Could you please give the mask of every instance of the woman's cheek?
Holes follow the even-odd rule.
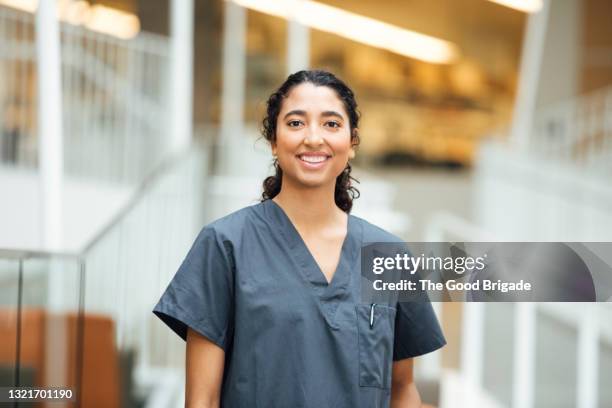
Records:
[[[345,168],[348,162],[348,154],[343,154],[335,156],[337,159],[334,168],[336,175],[340,175]]]

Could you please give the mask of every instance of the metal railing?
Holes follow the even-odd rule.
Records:
[[[432,221],[432,227],[442,236],[460,240],[545,241],[608,241],[610,236],[612,192],[608,181],[612,168],[612,87],[547,106],[535,113],[532,132],[525,150],[514,144],[492,143],[483,147],[478,165],[475,215],[478,219],[479,228],[468,222],[444,215]],[[518,407],[571,405],[582,408],[612,405],[612,397],[603,385],[612,381],[612,371],[601,363],[612,359],[612,310],[608,304],[537,303],[493,304],[466,304],[463,330],[485,346],[479,347],[468,341],[463,349],[466,376],[493,395],[504,405]],[[494,232],[498,239],[483,237],[481,228]]]
[[[165,144],[169,133],[169,38],[142,32],[136,37],[127,41],[62,22],[61,27],[61,43],[63,123],[65,171],[68,175],[137,184],[162,160],[168,148]],[[0,126],[3,142],[1,148],[3,163],[33,168],[37,166],[38,147],[36,111],[38,90],[36,84],[37,65],[34,16],[29,13],[0,6],[0,74],[2,81],[0,88]]]
[[[488,303],[470,302],[461,304],[462,318],[460,338],[451,340],[460,341],[460,376],[446,376],[454,382],[459,378],[462,395],[442,395],[441,408],[457,406],[475,406],[479,398],[486,398],[495,406],[519,407],[524,408],[570,405],[582,408],[592,408],[611,405],[612,401],[602,385],[612,381],[612,372],[607,371],[597,362],[612,358],[612,307],[606,303]],[[466,220],[451,214],[444,213],[434,216],[428,226],[428,241],[458,240],[481,242],[489,240],[497,241],[494,234]],[[431,359],[427,362],[442,364],[439,359]],[[436,311],[442,310],[437,303]]]
[[[15,328],[15,339],[9,339],[15,346],[12,380],[7,385],[27,385],[27,378],[23,357],[19,355],[25,338],[33,339],[44,334],[35,332],[25,322],[40,311],[51,324],[46,326],[42,353],[55,364],[45,364],[44,373],[29,379],[37,385],[66,384],[83,365],[83,351],[92,346],[82,337],[84,318],[89,315],[104,316],[114,323],[114,342],[118,351],[135,353],[134,369],[129,375],[137,380],[137,393],[158,395],[168,401],[179,401],[184,351],[175,335],[158,324],[151,311],[159,296],[173,275],[204,221],[204,196],[208,178],[208,147],[200,147],[168,159],[149,175],[130,200],[107,227],[78,252],[70,253],[0,249],[0,328]],[[77,316],[76,332],[67,331],[73,348],[66,348],[65,320],[47,316]]]
[[[612,171],[612,116],[612,87],[608,87],[572,99],[559,102],[546,107],[536,113],[534,122],[533,133],[530,139],[532,147],[547,158],[565,161],[594,170],[608,176]]]

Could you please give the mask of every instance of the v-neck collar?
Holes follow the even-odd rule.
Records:
[[[339,260],[335,271],[330,282],[328,282],[326,277],[295,227],[283,209],[276,203],[270,199],[263,202],[266,212],[285,240],[296,259],[306,279],[315,289],[320,294],[328,293],[331,297],[337,290],[346,288],[350,283],[352,274],[351,272],[357,259],[357,251],[359,247],[354,217],[348,213],[347,226],[347,232],[342,245]]]

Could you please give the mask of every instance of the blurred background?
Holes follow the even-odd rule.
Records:
[[[204,223],[258,201],[264,177],[271,172],[271,154],[259,132],[267,97],[290,73],[305,68],[331,69],[355,90],[362,114],[361,143],[354,167],[361,194],[352,212],[410,241],[612,241],[612,2],[605,0],[330,0],[319,2],[296,0],[0,0],[0,386],[68,386],[77,391],[77,401],[53,406],[118,407],[183,407],[184,343],[150,312]],[[417,361],[416,375],[424,402],[441,407],[612,407],[612,308],[607,304],[537,303],[435,303],[449,345]]]

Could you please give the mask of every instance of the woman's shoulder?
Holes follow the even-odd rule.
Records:
[[[207,233],[211,233],[219,237],[228,239],[237,238],[250,226],[251,226],[258,221],[256,220],[261,218],[261,207],[262,203],[256,203],[229,213],[208,223],[202,228],[202,232]]]
[[[353,215],[349,215],[361,226],[362,232],[362,241],[365,243],[388,242],[398,243],[399,242],[404,242],[403,239],[388,231],[379,226],[372,223],[360,217]]]

